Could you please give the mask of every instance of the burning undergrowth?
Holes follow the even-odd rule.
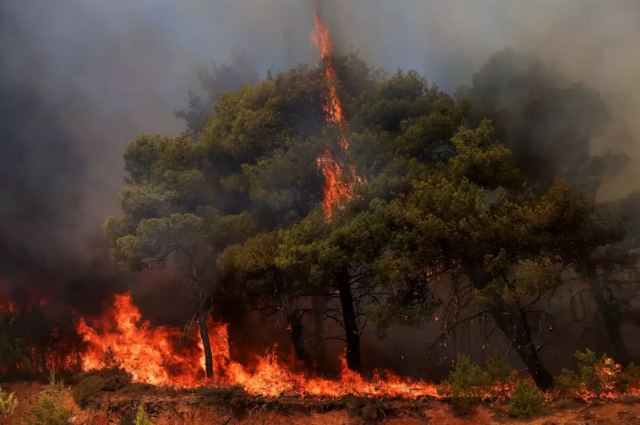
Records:
[[[115,295],[113,305],[107,309],[104,316],[89,322],[83,319],[78,320],[77,330],[88,347],[82,355],[82,366],[85,371],[117,367],[130,374],[134,382],[181,388],[193,388],[205,386],[238,386],[249,394],[270,397],[276,397],[286,394],[290,395],[338,398],[349,395],[401,398],[437,397],[436,387],[429,383],[402,378],[388,371],[376,372],[371,379],[365,379],[359,374],[348,369],[344,361],[337,380],[311,376],[305,371],[296,371],[295,360],[280,358],[275,350],[255,357],[250,365],[246,366],[231,359],[227,324],[209,323],[209,337],[214,359],[214,377],[208,380],[204,374],[204,360],[201,341],[195,333],[164,326],[153,326],[142,318],[139,310],[133,303],[129,294]]]

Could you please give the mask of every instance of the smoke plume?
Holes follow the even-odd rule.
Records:
[[[239,55],[255,65],[258,76],[302,63],[317,64],[319,58],[308,37],[314,22],[311,1],[289,0],[107,0],[20,0],[0,3],[0,126],[0,273],[12,290],[27,293],[29,285],[49,286],[52,279],[58,282],[55,293],[73,294],[70,304],[87,306],[85,294],[95,294],[96,299],[120,284],[104,283],[120,279],[109,262],[100,226],[107,215],[119,212],[114,196],[123,180],[121,150],[139,133],[177,134],[185,131],[185,123],[173,113],[188,106],[190,89],[207,101],[197,76],[204,69],[229,64]],[[462,85],[472,85],[472,78],[494,52],[510,47],[538,57],[557,71],[564,81],[581,82],[598,90],[609,110],[610,123],[592,144],[592,153],[612,151],[626,154],[630,159],[624,170],[601,187],[601,199],[613,199],[637,189],[640,181],[640,120],[640,51],[634,45],[640,37],[640,8],[636,0],[620,0],[613,3],[590,0],[516,2],[509,0],[459,0],[444,2],[437,0],[321,0],[321,12],[332,31],[339,51],[355,49],[373,66],[390,71],[413,68],[451,93]]]

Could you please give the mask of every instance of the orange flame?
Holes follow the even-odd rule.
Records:
[[[181,387],[197,386],[204,378],[205,374],[200,365],[200,358],[202,351],[196,344],[184,344],[183,334],[180,330],[168,327],[152,327],[149,321],[144,321],[138,308],[133,304],[130,294],[115,295],[113,304],[104,316],[89,325],[85,319],[80,319],[76,326],[77,331],[86,343],[88,348],[82,357],[82,366],[84,370],[91,370],[118,366],[130,373],[134,381],[158,385],[173,385]]]
[[[186,335],[178,329],[164,326],[153,327],[148,321],[143,320],[139,310],[133,303],[130,294],[115,295],[113,306],[109,307],[104,316],[93,322],[91,327],[83,318],[77,324],[77,330],[87,344],[86,350],[82,356],[83,369],[87,371],[116,365],[127,371],[136,382],[181,388],[193,388],[206,385],[240,386],[249,394],[271,397],[276,397],[284,394],[301,396],[336,397],[351,395],[404,398],[437,397],[437,389],[433,384],[401,377],[386,371],[376,372],[372,379],[368,380],[347,368],[344,358],[339,379],[327,379],[292,370],[288,363],[279,359],[274,350],[264,355],[256,355],[251,367],[243,365],[231,358],[226,324],[211,324],[210,341],[214,359],[214,382],[208,382],[205,377],[201,343],[194,334]]]
[[[348,126],[344,115],[342,103],[338,91],[338,80],[333,63],[333,46],[329,30],[320,18],[316,2],[314,2],[315,8],[315,27],[311,37],[312,42],[319,48],[327,86],[327,91],[323,103],[323,108],[327,121],[335,125],[338,131],[337,147],[348,154],[350,145],[348,134]],[[353,195],[353,189],[356,184],[365,181],[357,175],[353,166],[349,166],[349,172],[345,173],[343,170],[345,166],[341,159],[335,157],[328,147],[317,160],[317,165],[325,178],[323,205],[327,219],[332,220],[336,208],[341,202],[351,200]]]

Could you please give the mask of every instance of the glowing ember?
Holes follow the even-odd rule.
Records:
[[[347,122],[344,116],[342,103],[338,93],[338,79],[333,64],[332,54],[333,48],[329,30],[322,21],[319,14],[316,0],[314,4],[315,8],[315,27],[311,37],[314,44],[319,48],[324,70],[327,87],[327,92],[324,99],[323,109],[325,113],[327,121],[335,125],[338,131],[337,147],[347,153],[350,146]],[[330,220],[333,216],[335,208],[343,201],[351,200],[355,184],[360,183],[364,180],[356,174],[354,167],[348,166],[349,172],[344,173],[345,164],[339,159],[334,156],[328,147],[317,160],[317,164],[325,179],[325,183],[323,205],[326,217]]]
[[[115,296],[113,306],[109,307],[104,316],[93,322],[91,327],[85,320],[78,321],[77,328],[88,346],[82,357],[83,370],[89,370],[118,366],[132,375],[133,381],[182,388],[190,388],[212,384],[242,387],[248,394],[275,397],[285,394],[302,396],[337,397],[352,395],[404,398],[437,397],[436,385],[397,376],[390,372],[377,372],[370,381],[348,369],[343,357],[340,378],[335,380],[312,376],[304,372],[293,371],[289,365],[293,362],[283,362],[273,351],[255,358],[250,368],[231,359],[228,342],[227,324],[211,324],[210,340],[213,353],[215,369],[215,382],[207,382],[204,371],[204,360],[199,342],[196,335],[185,335],[179,329],[162,326],[154,327],[142,318],[139,310],[133,303],[129,294]]]

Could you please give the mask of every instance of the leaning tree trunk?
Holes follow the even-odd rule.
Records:
[[[538,351],[533,341],[528,322],[524,312],[520,309],[510,307],[500,294],[494,294],[489,305],[489,311],[498,327],[509,340],[516,350],[538,387],[543,390],[547,390],[553,387],[553,377],[544,366],[538,354]],[[465,272],[471,280],[474,287],[478,290],[484,289],[491,279],[484,272],[481,263],[475,262],[470,262],[465,265]]]
[[[205,371],[207,378],[213,378],[213,361],[207,321],[209,317],[209,311],[207,307],[208,302],[204,291],[200,285],[201,279],[200,280],[201,274],[192,259],[191,268],[191,282],[193,290],[194,290],[199,301],[199,315],[198,319],[200,335],[202,343],[205,360]]]
[[[618,310],[614,307],[610,305],[605,296],[601,280],[597,275],[594,265],[589,261],[582,266],[583,274],[586,279],[595,302],[599,313],[602,317],[604,326],[612,343],[614,351],[614,360],[624,365],[629,364],[631,360],[629,352],[621,333],[620,320],[620,315]]]
[[[359,371],[361,367],[360,338],[357,323],[353,297],[351,289],[350,279],[348,273],[344,273],[337,280],[345,333],[346,343],[346,355],[347,365],[350,370]]]
[[[200,336],[202,341],[205,360],[205,371],[208,378],[213,378],[213,360],[210,342],[209,337],[209,332],[207,322],[208,317],[208,313],[204,308],[200,315],[199,322]]]
[[[551,389],[553,385],[553,377],[544,366],[539,356],[531,335],[530,328],[525,313],[520,309],[510,308],[499,294],[493,296],[490,312],[497,325],[507,338],[509,339],[521,358],[538,387],[545,391]]]

